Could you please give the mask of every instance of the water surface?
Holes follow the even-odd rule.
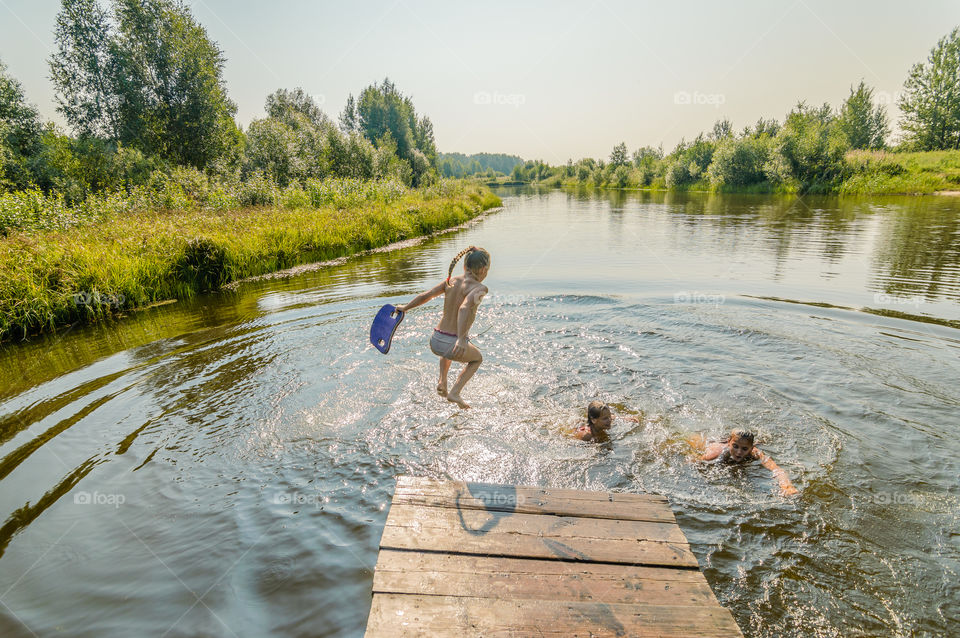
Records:
[[[361,636],[369,608],[373,566],[396,475],[401,473],[489,482],[658,493],[668,496],[712,586],[748,636],[943,636],[960,622],[960,445],[957,440],[960,358],[960,206],[953,198],[817,198],[539,192],[505,191],[505,209],[458,233],[291,277],[249,282],[214,295],[135,313],[126,319],[0,348],[0,633],[5,636],[265,636]],[[474,328],[486,360],[464,395],[476,408],[465,413],[436,398],[433,387],[437,364],[426,343],[438,318],[439,302],[410,313],[386,357],[367,344],[368,323],[382,303],[404,301],[441,279],[453,254],[472,243],[493,253],[489,290]],[[694,432],[720,435],[730,427],[749,427],[802,491],[799,499],[782,499],[764,468],[699,468],[685,461],[683,439]],[[584,444],[562,436],[595,397],[642,416],[642,424],[616,420],[609,445]]]

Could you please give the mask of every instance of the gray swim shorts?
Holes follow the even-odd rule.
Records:
[[[440,357],[448,358],[454,348],[458,338],[457,336],[437,330],[434,331],[430,341],[430,347],[432,352],[436,355]]]

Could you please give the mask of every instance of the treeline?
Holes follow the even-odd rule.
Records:
[[[178,175],[228,185],[266,180],[280,187],[322,178],[392,179],[410,187],[431,184],[439,176],[432,123],[388,79],[364,88],[356,99],[351,95],[336,124],[324,114],[315,100],[301,89],[280,89],[266,97],[266,117],[253,121],[245,132],[235,123],[236,104],[229,98],[223,78],[224,54],[180,0],[112,0],[108,6],[96,0],[62,0],[54,32],[56,49],[48,60],[58,108],[70,127],[70,134],[41,119],[36,108],[27,102],[20,85],[0,60],[0,193],[30,189],[61,195],[70,203],[80,202],[92,194],[148,187]]]
[[[440,153],[438,166],[441,176],[459,178],[469,176],[479,176],[493,178],[503,175],[509,175],[516,165],[523,163],[523,159],[515,155],[481,153],[470,155],[466,155],[459,153]]]
[[[927,59],[913,66],[905,82],[903,94],[899,101],[901,138],[893,148],[888,143],[890,128],[885,107],[874,103],[874,90],[861,81],[837,110],[827,103],[815,107],[800,101],[782,120],[762,119],[736,132],[728,119],[720,119],[709,132],[699,134],[693,141],[682,140],[671,152],[665,154],[662,148],[643,147],[630,154],[624,142],[615,146],[607,160],[587,158],[555,167],[538,160],[516,165],[510,174],[514,180],[560,185],[588,185],[600,187],[629,188],[705,189],[768,192],[915,192],[945,187],[960,188],[960,172],[953,170],[956,158],[935,158],[916,170],[937,173],[935,178],[930,175],[909,176],[917,160],[901,161],[897,153],[960,149],[960,27],[937,42]]]

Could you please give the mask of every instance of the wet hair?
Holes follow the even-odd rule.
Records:
[[[733,439],[744,440],[752,446],[755,440],[755,435],[753,432],[743,429],[735,429],[731,431],[729,440],[731,443]]]
[[[608,411],[611,409],[606,404],[600,401],[593,401],[588,405],[587,412],[587,421],[588,425],[592,425],[593,421],[601,417],[604,411]]]
[[[449,285],[453,270],[457,262],[465,255],[464,265],[469,270],[474,273],[481,268],[490,264],[490,254],[485,249],[473,246],[470,246],[457,254],[451,262],[448,271],[448,276],[446,280],[447,285]]]

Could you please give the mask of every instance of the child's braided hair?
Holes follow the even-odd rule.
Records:
[[[485,249],[473,246],[470,246],[463,250],[456,255],[451,262],[448,271],[448,276],[446,280],[447,285],[450,285],[450,280],[454,268],[457,262],[466,254],[465,267],[473,272],[490,264],[490,255]]]

